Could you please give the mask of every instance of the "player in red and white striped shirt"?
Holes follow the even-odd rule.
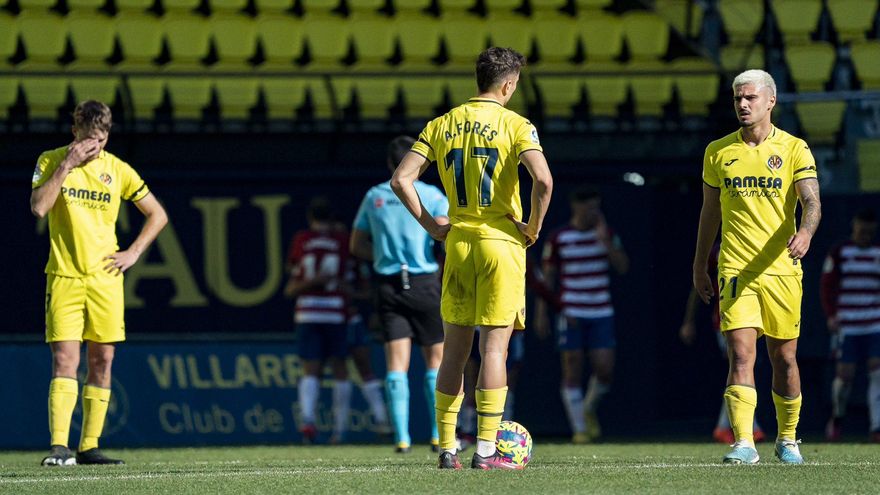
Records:
[[[614,312],[609,289],[611,268],[622,275],[628,270],[629,262],[618,237],[611,232],[600,209],[601,199],[597,189],[582,186],[570,195],[571,218],[569,224],[555,231],[544,246],[543,268],[546,284],[557,289],[558,299],[557,342],[562,355],[562,397],[573,433],[574,443],[585,443],[597,438],[602,434],[595,414],[599,401],[609,390],[613,375],[615,342],[613,318]],[[592,373],[585,397],[581,380],[585,349],[588,353]],[[546,326],[546,306],[540,299],[536,305],[537,325]]]
[[[307,442],[314,441],[317,436],[316,420],[318,399],[320,394],[320,375],[325,363],[330,362],[334,374],[333,397],[334,429],[331,443],[342,442],[348,423],[352,385],[348,378],[346,363],[348,352],[347,334],[348,308],[346,277],[348,254],[348,234],[334,227],[330,205],[327,199],[319,197],[311,201],[307,213],[309,228],[296,233],[291,243],[288,258],[290,278],[284,291],[286,296],[296,298],[294,314],[299,353],[303,363],[304,375],[297,386],[301,415],[300,431]]]
[[[880,443],[880,245],[873,241],[878,228],[876,214],[870,210],[863,210],[853,218],[851,239],[836,245],[827,256],[822,276],[821,291],[822,304],[826,314],[829,332],[837,336],[836,356],[837,361],[836,374],[832,384],[832,402],[833,412],[826,429],[826,436],[829,441],[839,440],[841,430],[841,422],[846,412],[847,404],[858,362],[864,359],[867,363],[869,381],[867,402],[869,407],[871,439]]]

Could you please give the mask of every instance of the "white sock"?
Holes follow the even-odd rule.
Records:
[[[869,372],[868,396],[867,400],[869,409],[870,423],[870,427],[872,432],[880,430],[880,369],[876,369]]]
[[[314,424],[316,421],[316,409],[320,387],[318,378],[313,376],[305,376],[301,378],[298,387],[298,395],[303,424]]]
[[[463,405],[461,408],[458,419],[459,423],[459,430],[463,433],[473,435],[476,433],[476,415],[477,415],[475,406],[471,405]]]
[[[583,393],[579,387],[564,387],[561,392],[562,398],[572,431],[575,433],[582,433],[586,431],[584,415],[584,400]]]
[[[832,414],[834,418],[841,418],[845,416],[852,385],[851,381],[846,382],[836,375],[832,382]]]
[[[716,426],[722,429],[729,429],[731,426],[727,410],[726,404],[723,400],[719,414]]]
[[[341,439],[347,430],[350,413],[350,404],[352,392],[352,382],[347,380],[334,380],[333,395],[334,429],[334,434]]]
[[[495,453],[496,449],[495,442],[486,441],[478,438],[477,445],[477,454],[482,457],[487,457],[491,456]]]
[[[602,398],[610,389],[610,385],[599,382],[596,376],[594,374],[590,379],[586,395],[584,399],[584,410],[591,413],[595,413]]]
[[[374,379],[361,384],[360,388],[370,408],[371,413],[377,424],[388,424],[389,420],[383,394],[382,381],[378,379]]]
[[[504,420],[512,420],[515,400],[515,395],[513,391],[508,390],[502,418]]]

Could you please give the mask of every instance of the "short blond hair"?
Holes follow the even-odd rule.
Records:
[[[112,125],[112,116],[110,108],[102,102],[95,100],[87,100],[78,104],[73,112],[74,128],[88,131],[93,130],[99,130],[109,132]]]
[[[757,69],[751,69],[743,72],[736,76],[732,84],[732,88],[735,92],[738,87],[750,84],[754,85],[759,90],[765,87],[770,89],[771,95],[776,96],[776,85],[774,80],[770,74],[763,70]]]

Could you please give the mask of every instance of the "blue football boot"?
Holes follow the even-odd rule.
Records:
[[[775,448],[775,455],[779,460],[781,462],[785,464],[804,464],[804,459],[800,453],[798,445],[800,440],[781,439],[776,441]]]
[[[723,463],[728,464],[757,464],[760,458],[756,449],[749,443],[745,441],[740,441],[731,446],[734,449],[723,458]]]

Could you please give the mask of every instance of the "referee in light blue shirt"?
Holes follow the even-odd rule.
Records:
[[[438,443],[434,398],[437,371],[442,357],[443,329],[440,314],[440,280],[438,274],[439,266],[433,253],[434,241],[412,216],[391,189],[389,180],[370,189],[364,197],[355,219],[350,240],[350,250],[353,255],[372,262],[377,275],[376,304],[382,327],[381,337],[384,343],[387,367],[386,388],[395,435],[397,453],[410,453],[411,441],[409,433],[409,395],[408,372],[413,341],[422,348],[427,370],[425,375],[424,392],[428,404],[431,427],[431,449],[436,451]],[[440,224],[448,223],[448,200],[438,188],[419,181],[414,184],[425,208]],[[387,166],[392,173],[416,140],[407,136],[399,136],[388,143]]]

